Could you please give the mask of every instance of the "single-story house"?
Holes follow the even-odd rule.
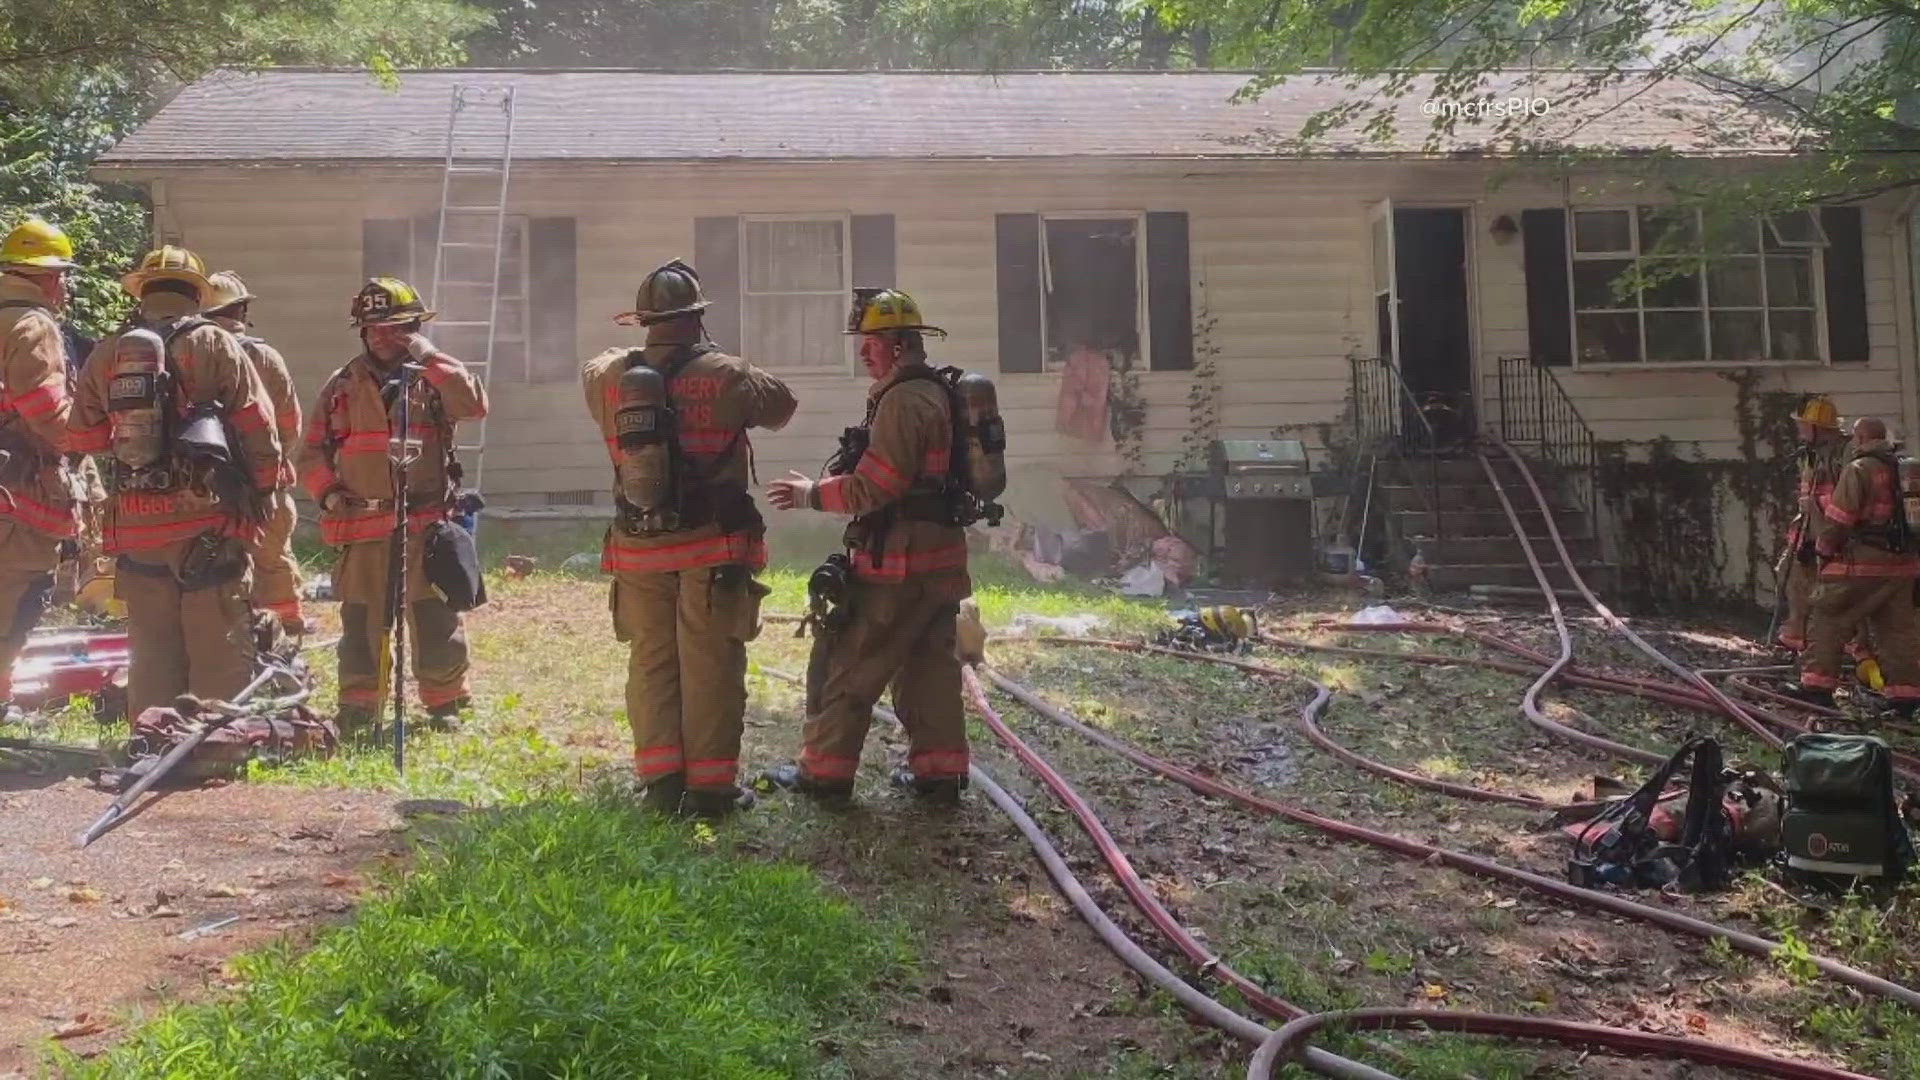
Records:
[[[1482,424],[1498,417],[1500,359],[1526,356],[1551,368],[1599,441],[1615,528],[1644,545],[1650,523],[1710,513],[1719,545],[1664,570],[1682,596],[1704,575],[1728,590],[1767,585],[1751,555],[1771,546],[1770,481],[1782,403],[1805,391],[1831,391],[1845,414],[1879,413],[1903,433],[1917,434],[1912,202],[1900,193],[1754,225],[1747,252],[1716,259],[1707,271],[1623,297],[1610,286],[1674,220],[1649,210],[1671,199],[1641,168],[1535,160],[1488,140],[1489,120],[1465,117],[1447,139],[1430,139],[1431,104],[1412,94],[1387,142],[1337,132],[1304,149],[1291,141],[1307,117],[1371,90],[1309,76],[1238,103],[1247,75],[1231,73],[668,73],[604,70],[407,71],[392,88],[356,71],[279,70],[213,76],[191,85],[99,161],[96,174],[149,191],[157,240],[185,244],[250,283],[259,330],[278,345],[309,392],[357,349],[345,312],[365,276],[395,273],[432,292],[440,204],[483,206],[498,201],[499,90],[512,88],[514,124],[481,485],[496,508],[608,507],[611,475],[577,388],[580,361],[637,333],[614,324],[648,268],[686,256],[704,275],[714,340],[790,380],[803,404],[789,428],[753,439],[761,476],[816,469],[862,406],[863,384],[840,332],[850,285],[895,284],[952,336],[934,344],[938,360],[994,374],[1009,427],[1015,513],[1058,513],[1052,477],[1164,474],[1200,439],[1300,436],[1320,461],[1352,424],[1352,358],[1393,354],[1412,389],[1471,401]],[[1580,149],[1658,153],[1674,168],[1753,170],[1803,150],[1787,122],[1709,87],[1674,79],[1580,98],[1573,74],[1497,80],[1487,98],[1523,97],[1537,117],[1530,137]],[[447,251],[445,310],[493,256],[485,246]],[[1109,380],[1145,408],[1116,422],[1084,392]],[[447,174],[450,103],[469,86],[456,163],[474,171]],[[456,355],[479,355],[484,339],[446,319],[435,335]]]

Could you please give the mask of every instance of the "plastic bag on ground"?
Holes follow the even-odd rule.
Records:
[[[1136,567],[1129,571],[1121,578],[1120,591],[1123,596],[1156,597],[1164,595],[1167,583],[1165,574],[1157,564],[1149,562]]]
[[[1105,618],[1095,614],[1086,614],[1070,616],[1049,616],[1030,614],[1015,615],[1010,631],[1013,636],[1061,635],[1079,637],[1091,636],[1106,625]]]
[[[1372,605],[1353,615],[1349,622],[1358,625],[1377,625],[1398,624],[1406,621],[1402,615],[1388,605]]]

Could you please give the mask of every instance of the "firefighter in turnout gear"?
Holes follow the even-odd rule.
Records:
[[[625,705],[635,744],[634,768],[644,807],[714,817],[751,804],[751,794],[736,784],[745,708],[746,643],[758,636],[760,599],[769,591],[753,577],[766,563],[763,522],[748,490],[751,462],[748,428],[781,429],[794,415],[797,400],[785,384],[744,360],[719,351],[706,337],[700,313],[707,307],[695,269],[677,260],[655,269],[640,285],[635,309],[615,321],[648,328],[645,348],[614,348],[586,362],[582,374],[586,403],[614,462],[617,515],[603,547],[602,569],[613,575],[611,605],[616,638],[630,648]]]
[[[132,326],[98,343],[80,373],[68,426],[73,451],[108,454],[114,483],[102,530],[104,551],[116,557],[115,591],[128,608],[130,717],[188,692],[207,699],[228,699],[250,682],[255,654],[248,547],[259,530],[280,477],[281,455],[270,399],[237,337],[199,314],[212,290],[198,256],[171,245],[149,253],[121,284],[140,304]]]
[[[1920,703],[1920,616],[1914,604],[1915,579],[1920,577],[1920,537],[1916,537],[1903,507],[1900,465],[1889,447],[1885,423],[1873,417],[1855,422],[1853,454],[1836,481],[1815,535],[1819,575],[1812,602],[1812,639],[1804,658],[1798,692],[1803,698],[1830,704],[1847,638],[1863,623],[1871,629],[1884,670],[1884,695],[1902,715],[1912,715]]]
[[[300,636],[306,628],[299,598],[300,578],[292,551],[292,536],[297,520],[293,489],[296,479],[294,459],[301,439],[302,415],[287,363],[275,348],[260,338],[248,335],[250,303],[256,299],[236,273],[224,270],[210,276],[212,289],[205,315],[238,337],[265,389],[273,409],[283,458],[266,525],[249,551],[253,564],[253,606],[273,614],[289,633]]]
[[[63,332],[57,318],[67,301],[66,276],[73,267],[71,242],[59,229],[39,219],[29,219],[12,230],[0,247],[0,454],[0,580],[0,720],[18,716],[11,702],[11,669],[28,636],[46,610],[62,543],[70,543],[76,535],[77,511],[72,498],[72,477],[65,453],[71,398]]]
[[[970,763],[961,698],[961,664],[955,653],[958,603],[971,594],[964,526],[971,514],[956,512],[956,496],[990,503],[1000,492],[984,474],[998,468],[1002,488],[1004,435],[989,395],[975,425],[963,409],[959,373],[928,366],[923,337],[945,333],[925,323],[915,301],[895,289],[857,289],[846,332],[860,337],[859,357],[872,380],[865,423],[848,431],[826,479],[813,480],[796,473],[771,485],[767,497],[780,510],[802,507],[854,516],[846,535],[847,556],[833,556],[809,584],[819,617],[808,675],[807,717],[799,761],[771,769],[762,778],[770,784],[836,800],[850,795],[874,704],[887,689],[910,742],[907,766],[892,773],[894,785],[939,802],[958,801]],[[966,472],[983,472],[983,491],[960,491],[956,452],[967,454]]]
[[[1809,396],[1794,417],[1802,447],[1797,455],[1798,469],[1797,512],[1787,531],[1785,546],[1775,571],[1785,595],[1788,614],[1777,635],[1780,644],[1797,653],[1806,649],[1808,621],[1818,568],[1814,542],[1834,485],[1847,462],[1847,441],[1840,429],[1839,417],[1832,401],[1824,395]]]
[[[343,635],[338,648],[339,724],[342,735],[362,733],[374,721],[387,697],[389,570],[397,509],[390,449],[401,386],[408,386],[409,440],[418,440],[418,456],[408,470],[406,555],[403,580],[413,672],[431,724],[444,730],[469,703],[468,650],[461,615],[428,579],[425,538],[431,528],[448,527],[460,471],[452,450],[456,422],[482,418],[488,409],[485,390],[463,363],[434,346],[419,330],[433,316],[412,288],[395,278],[374,278],[352,299],[351,322],[360,334],[364,350],[326,380],[309,414],[298,465],[302,483],[321,509],[321,538],[339,553],[332,578],[341,609]]]

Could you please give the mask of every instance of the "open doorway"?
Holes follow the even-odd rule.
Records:
[[[1409,388],[1435,426],[1443,445],[1466,443],[1476,428],[1469,308],[1466,234],[1467,211],[1463,208],[1394,208],[1393,217],[1395,286],[1398,300],[1398,363]]]

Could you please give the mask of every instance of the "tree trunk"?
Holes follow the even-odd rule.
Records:
[[[1212,64],[1212,44],[1210,28],[1205,25],[1196,25],[1190,29],[1189,46],[1193,66],[1200,69],[1209,68]]]
[[[1174,37],[1163,24],[1156,7],[1148,6],[1143,9],[1140,18],[1139,63],[1141,67],[1154,70],[1163,70],[1169,67]]]

